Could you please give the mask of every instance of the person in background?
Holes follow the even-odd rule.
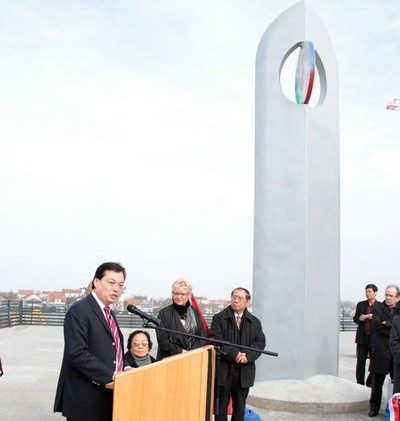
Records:
[[[85,290],[85,294],[87,295],[91,293],[92,291],[92,289],[93,281],[90,281],[87,286]]]
[[[385,290],[385,298],[384,302],[375,304],[373,308],[372,326],[374,333],[372,345],[372,350],[370,360],[370,372],[372,375],[372,381],[370,401],[370,410],[368,414],[371,418],[378,415],[380,409],[382,397],[382,388],[387,374],[389,373],[392,380],[393,378],[393,360],[389,345],[389,338],[392,325],[392,319],[396,316],[400,314],[399,303],[398,303],[400,292],[398,285],[388,285]]]
[[[149,333],[145,331],[141,330],[136,330],[130,334],[127,342],[127,346],[128,350],[125,354],[125,360],[131,367],[136,368],[150,364],[157,360],[148,353],[152,348],[152,342]]]
[[[400,393],[400,316],[395,316],[392,321],[392,325],[390,333],[389,344],[390,350],[392,354],[393,358],[393,366],[394,370],[393,383],[393,394]]]
[[[368,375],[366,382],[365,381],[365,371],[366,361],[368,357],[371,354],[373,333],[372,326],[372,311],[374,306],[377,302],[376,297],[378,289],[375,284],[368,284],[365,288],[365,295],[367,299],[357,303],[356,310],[353,320],[358,326],[355,339],[357,354],[356,377],[357,384],[363,385],[365,384],[370,388],[372,384],[371,374]]]
[[[230,398],[232,396],[233,409],[231,421],[243,421],[245,412],[245,406],[250,387],[254,385],[255,375],[255,361],[262,353],[255,350],[241,349],[242,345],[263,351],[266,341],[260,320],[251,314],[247,309],[250,303],[251,297],[247,289],[240,287],[233,290],[231,294],[231,305],[213,316],[210,331],[210,338],[229,342],[233,345],[222,345],[218,375],[219,395],[219,412],[221,421],[227,421],[227,410]]]
[[[160,327],[166,328],[176,331],[195,335],[197,336],[206,337],[204,327],[200,315],[196,308],[192,306],[190,301],[192,290],[192,286],[187,280],[179,279],[172,284],[172,304],[160,310],[158,317],[161,322]],[[198,348],[206,344],[205,340],[193,338],[177,333],[172,333],[157,329],[156,331],[158,346],[157,361],[166,357],[178,354]]]
[[[109,306],[117,301],[125,287],[126,270],[119,263],[107,262],[99,266],[96,271],[92,283],[92,291],[82,299],[72,304],[65,316],[64,325],[64,352],[56,394],[54,406],[54,412],[60,412],[70,421],[112,421],[112,411],[113,395],[112,390],[105,388],[106,384],[114,380],[116,373],[130,367],[123,359],[123,337],[114,314]]]

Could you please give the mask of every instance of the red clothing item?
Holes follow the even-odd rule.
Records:
[[[365,320],[364,328],[365,332],[371,332],[372,328],[371,319],[370,320],[369,318]],[[371,305],[369,303],[367,306],[367,310],[366,314],[371,314],[372,312],[373,307],[375,303]]]

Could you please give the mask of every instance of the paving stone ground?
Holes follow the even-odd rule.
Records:
[[[0,329],[0,356],[3,362],[4,376],[0,378],[0,420],[9,421],[55,421],[66,420],[60,414],[52,412],[53,402],[62,356],[63,346],[63,338],[62,327],[42,326],[16,326],[16,327]],[[326,415],[295,414],[256,408],[252,408],[265,420],[295,421],[306,420],[364,421],[370,419],[365,411],[357,413]],[[354,332],[340,332],[340,354],[339,377],[353,381],[356,361],[355,355]],[[374,419],[378,421],[384,419],[383,404],[380,414]],[[128,337],[130,330],[123,329],[124,336]],[[150,330],[151,336],[155,336],[154,330]],[[156,351],[155,347],[152,352]]]

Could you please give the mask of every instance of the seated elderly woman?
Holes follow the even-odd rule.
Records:
[[[125,354],[125,359],[130,366],[136,368],[155,362],[157,360],[151,356],[149,352],[152,348],[152,342],[149,333],[145,331],[141,330],[136,330],[130,334],[127,342],[127,346],[128,350]]]
[[[192,290],[191,284],[187,281],[183,279],[179,279],[172,284],[172,304],[160,310],[158,317],[161,321],[160,326],[166,328],[176,331],[195,335],[197,336],[206,337],[206,335],[201,318],[196,308],[192,306],[190,301]],[[172,333],[158,329],[156,330],[158,345],[158,349],[157,358],[158,360],[187,351],[198,348],[205,345],[207,341],[175,333]]]

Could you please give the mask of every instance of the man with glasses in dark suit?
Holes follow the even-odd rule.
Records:
[[[371,418],[378,415],[380,409],[382,397],[382,388],[387,374],[390,374],[390,378],[393,379],[393,358],[390,350],[389,339],[393,318],[400,314],[400,305],[399,301],[400,293],[400,287],[392,284],[387,286],[385,290],[385,300],[381,303],[375,305],[373,311],[372,323],[374,332],[371,356],[370,365],[370,372],[372,375],[372,383],[370,401],[370,410],[368,414]]]
[[[246,401],[250,387],[254,385],[255,375],[255,361],[262,353],[255,350],[241,349],[241,345],[261,350],[265,348],[265,339],[260,320],[251,314],[247,308],[250,304],[251,296],[247,289],[240,287],[232,290],[230,306],[213,316],[210,332],[211,338],[230,342],[233,345],[222,345],[218,375],[219,395],[219,413],[221,421],[227,421],[227,410],[230,398],[232,396],[233,409],[231,421],[243,421]]]

